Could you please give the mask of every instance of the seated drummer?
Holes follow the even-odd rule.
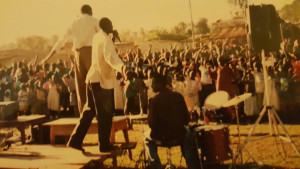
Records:
[[[155,75],[152,84],[153,91],[156,93],[159,92],[152,100],[150,104],[150,111],[148,117],[148,124],[151,129],[145,133],[145,142],[146,150],[150,164],[150,168],[155,169],[161,169],[161,163],[157,153],[157,147],[163,143],[165,145],[174,145],[175,142],[181,146],[181,150],[184,157],[187,165],[189,169],[200,169],[200,161],[198,156],[198,152],[196,144],[195,139],[190,130],[186,126],[190,120],[188,111],[183,96],[166,88],[167,82],[166,77],[162,75]]]

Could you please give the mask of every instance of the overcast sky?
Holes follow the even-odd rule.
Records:
[[[114,27],[120,31],[124,30],[139,31],[141,27],[147,30],[158,27],[161,27],[169,29],[182,21],[186,22],[190,22],[189,4],[189,0],[0,0],[0,45],[6,44],[14,41],[18,38],[33,35],[39,35],[49,37],[56,34],[59,35],[63,33],[70,24],[80,13],[80,7],[84,4],[88,4],[92,7],[94,14],[93,16],[100,19],[102,17],[108,17],[112,20]],[[230,18],[230,6],[227,2],[227,0],[191,0],[193,19],[195,23],[199,18],[203,17],[207,18],[210,23],[220,19],[226,19]],[[249,0],[249,3],[265,3],[274,4],[276,9],[280,9],[284,4],[289,4],[294,0]]]

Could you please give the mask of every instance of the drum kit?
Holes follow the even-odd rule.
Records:
[[[246,93],[242,95],[230,99],[227,93],[223,91],[219,91],[214,93],[213,93],[206,98],[205,103],[203,108],[204,122],[206,115],[210,115],[216,119],[220,118],[219,122],[223,123],[222,122],[222,115],[219,115],[218,110],[219,109],[231,107],[235,106],[235,114],[237,122],[237,128],[239,140],[236,153],[232,156],[231,150],[229,147],[229,131],[227,125],[206,125],[194,128],[194,130],[197,135],[197,142],[199,143],[199,147],[201,151],[201,157],[203,162],[208,163],[218,163],[231,158],[232,157],[232,163],[230,169],[237,164],[236,163],[239,156],[241,160],[240,162],[243,163],[242,152],[248,142],[252,141],[256,141],[268,137],[263,137],[259,139],[255,139],[251,140],[250,139],[254,131],[265,114],[268,113],[269,121],[270,136],[274,137],[277,145],[276,136],[280,139],[287,142],[291,144],[296,153],[300,156],[300,153],[295,144],[289,135],[287,130],[282,122],[273,106],[269,103],[271,98],[266,97],[266,104],[263,108],[259,115],[257,120],[249,131],[248,135],[245,140],[241,145],[240,140],[240,129],[238,111],[238,104],[242,102],[251,97],[251,93]],[[262,62],[264,75],[265,90],[266,96],[269,96],[268,92],[271,90],[268,88],[267,73],[266,67],[267,63],[265,57],[264,51],[263,49],[261,54],[262,58]],[[279,135],[278,122],[280,126],[281,126],[285,136]],[[248,152],[251,158],[253,156]],[[273,133],[274,130],[277,133]],[[283,143],[281,142],[281,143],[283,147]]]
[[[224,91],[218,91],[209,95],[206,99],[202,108],[202,111],[204,118],[204,125],[196,127],[192,130],[196,133],[197,144],[198,142],[198,147],[201,151],[201,160],[206,164],[214,164],[219,163],[232,158],[232,152],[229,146],[230,145],[228,125],[222,124],[217,124],[222,122],[223,116],[222,112],[218,112],[218,110],[223,109],[229,107],[235,106],[235,117],[237,121],[237,127],[239,139],[239,143],[240,145],[240,140],[239,119],[237,105],[242,102],[251,97],[251,93],[246,93],[242,95],[235,97],[231,99],[228,93]],[[214,125],[208,124],[208,121],[211,120],[216,120],[218,123]],[[237,151],[240,152],[239,148]],[[207,117],[209,120],[206,120]]]

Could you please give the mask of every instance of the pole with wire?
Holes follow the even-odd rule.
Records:
[[[194,26],[192,14],[191,3],[191,1],[189,0],[190,16],[191,16],[191,24],[192,30],[191,28],[192,32],[192,37],[193,43],[193,47],[195,47],[195,43],[194,30]]]

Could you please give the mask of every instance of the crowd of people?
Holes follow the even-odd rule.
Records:
[[[270,97],[270,105],[279,111],[287,111],[287,109],[294,111],[299,93],[299,47],[297,40],[293,41],[288,39],[282,43],[280,51],[270,51],[266,52],[266,68],[268,86],[265,88],[261,53],[250,52],[245,44],[239,44],[233,40],[229,41],[227,40],[204,44],[199,45],[194,48],[179,48],[170,46],[170,48],[152,52],[150,44],[149,49],[143,54],[139,49],[137,53],[132,53],[130,50],[126,53],[119,51],[120,56],[125,62],[129,70],[127,73],[127,80],[124,85],[119,85],[125,91],[125,113],[131,112],[132,113],[142,112],[146,113],[147,109],[147,105],[155,95],[151,87],[153,74],[158,73],[167,76],[168,80],[168,87],[184,96],[185,101],[190,112],[201,109],[204,104],[206,97],[216,91],[226,91],[231,98],[246,93],[252,93],[252,97],[239,105],[239,113],[242,118],[248,116],[258,115],[263,106],[266,105],[266,97]],[[223,122],[231,122],[235,117],[234,112],[229,110],[225,111]],[[268,96],[265,96],[265,89],[269,89]]]
[[[242,115],[257,115],[263,105],[265,85],[264,85],[261,56],[260,53],[252,54],[255,52],[249,52],[246,45],[237,44],[234,40],[229,41],[218,41],[215,43],[199,44],[194,48],[186,47],[182,48],[170,45],[170,49],[163,49],[160,51],[152,51],[149,44],[149,50],[143,53],[139,49],[137,52],[127,51],[118,51],[119,56],[124,62],[127,68],[126,77],[116,75],[119,83],[115,85],[115,104],[116,114],[137,114],[141,112],[147,114],[149,102],[155,95],[151,86],[154,73],[157,73],[167,76],[168,82],[168,88],[181,94],[184,98],[190,112],[202,107],[207,96],[216,91],[225,91],[232,97],[245,93],[253,93],[252,98],[246,101],[240,110]],[[25,61],[21,61],[9,67],[2,66],[0,74],[0,82],[1,86],[0,95],[0,101],[18,101],[19,105],[19,114],[46,114],[49,118],[68,117],[78,117],[79,115],[76,98],[74,74],[74,65],[66,61],[60,60],[56,63],[40,65],[29,64]],[[298,88],[300,82],[299,53],[298,41],[286,40],[281,46],[280,51],[266,53],[267,61],[268,83],[270,90],[269,95],[271,103],[278,111],[280,107],[280,100],[285,101],[297,96]]]
[[[17,101],[19,104],[19,115],[40,114],[48,115],[49,118],[68,117],[72,117],[79,116],[77,105],[75,88],[74,77],[74,72],[68,61],[64,62],[60,59],[57,63],[38,65],[28,64],[27,61],[20,61],[9,67],[2,67],[1,74],[0,73],[1,80],[0,101]]]
[[[157,146],[167,146],[180,145],[187,164],[188,168],[200,168],[200,162],[198,156],[197,145],[191,130],[187,126],[190,121],[202,119],[206,122],[213,120],[226,123],[234,123],[239,120],[245,120],[250,116],[258,116],[264,105],[272,106],[280,112],[297,111],[300,98],[300,50],[298,40],[289,38],[281,42],[279,51],[255,51],[249,48],[247,44],[240,42],[233,38],[179,46],[170,45],[168,49],[164,48],[153,52],[151,42],[148,50],[143,53],[139,48],[126,51],[118,50],[114,44],[115,40],[120,39],[110,19],[105,17],[99,20],[93,17],[92,7],[84,4],[81,8],[81,15],[72,23],[63,36],[59,38],[47,57],[38,63],[36,57],[32,63],[25,60],[17,62],[10,66],[0,65],[0,102],[18,101],[18,115],[43,114],[51,121],[63,117],[80,117],[66,146],[85,152],[82,145],[85,136],[94,117],[98,120],[98,136],[100,152],[111,152],[120,148],[109,141],[114,115],[148,114],[149,132],[144,133],[144,142],[151,168],[160,168],[161,164],[157,152]],[[221,91],[228,94],[228,99],[247,93],[251,93],[251,97],[241,102],[235,107],[219,107],[212,112],[207,112],[206,100],[210,95]],[[63,61],[59,60],[55,63],[47,63],[50,59],[70,37],[72,38],[74,55],[70,55],[70,60]]]

